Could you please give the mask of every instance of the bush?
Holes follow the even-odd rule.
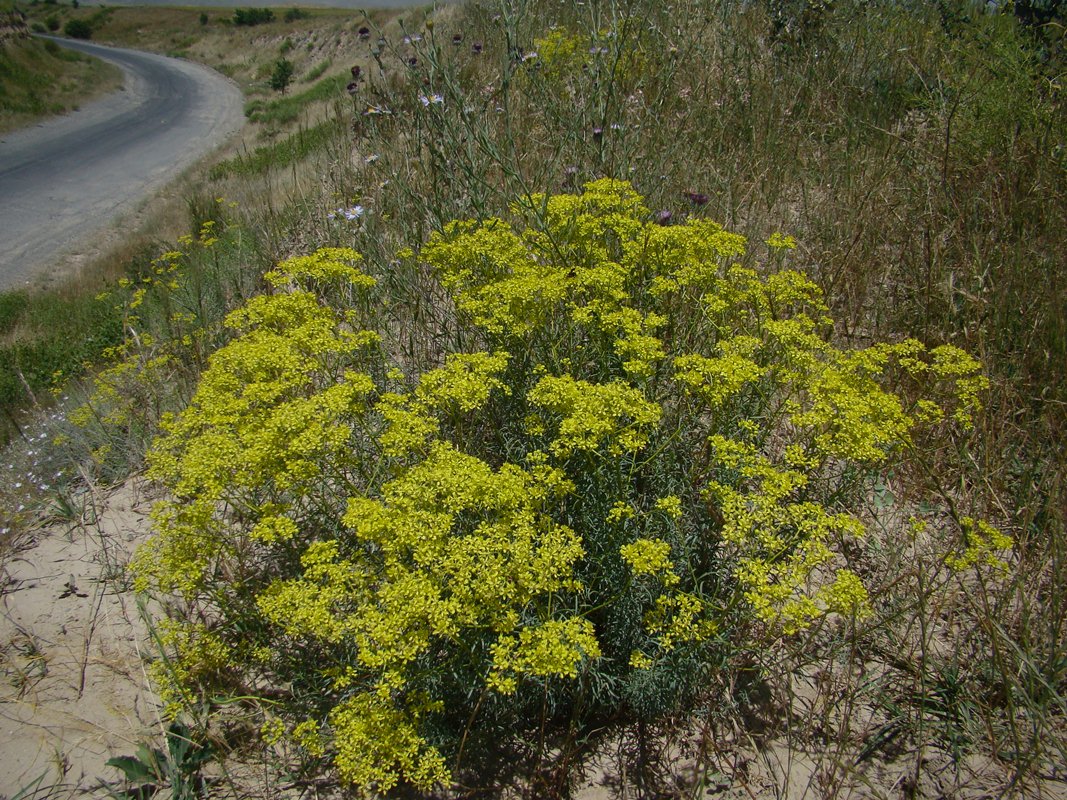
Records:
[[[92,28],[90,24],[84,20],[78,19],[71,19],[65,25],[63,29],[65,34],[71,38],[87,40],[91,38],[92,34]]]
[[[287,10],[284,15],[284,22],[293,22],[299,20],[308,18],[310,15],[305,11],[299,8],[294,7]]]
[[[274,21],[274,12],[268,8],[261,8],[259,9],[237,9],[234,13],[233,20],[235,25],[253,26]]]
[[[691,712],[713,666],[733,640],[750,646],[805,629],[828,614],[851,619],[867,614],[867,592],[837,550],[864,532],[853,503],[904,454],[965,425],[984,383],[976,361],[950,345],[928,350],[914,339],[845,352],[827,342],[832,323],[815,284],[785,268],[765,276],[739,265],[747,241],[707,219],[660,227],[629,184],[601,179],[579,195],[533,196],[514,208],[524,227],[498,219],[449,223],[416,254],[367,271],[354,250],[328,249],[287,261],[265,276],[272,289],[227,318],[236,337],[214,355],[193,399],[152,449],[150,473],[170,491],[155,513],[157,535],[135,559],[138,586],[182,595],[189,613],[165,627],[168,655],[153,670],[170,714],[220,696],[260,712],[264,739],[298,744],[310,770],[332,767],[347,784],[380,793],[402,783],[425,789],[503,764],[534,764],[561,792],[582,755],[604,730]],[[958,566],[991,560],[1007,540],[983,522],[956,519],[969,545]],[[767,242],[771,259],[782,259],[793,243],[778,234]],[[418,341],[441,347],[423,356]]]
[[[294,68],[292,63],[286,59],[282,58],[275,62],[270,81],[271,88],[276,91],[284,92],[291,82],[293,74]]]
[[[53,14],[46,18],[45,23],[49,31],[53,32],[57,31],[60,27],[60,22],[58,16]]]

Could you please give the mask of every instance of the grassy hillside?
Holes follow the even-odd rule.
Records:
[[[117,89],[122,83],[122,73],[113,66],[99,60],[61,48],[54,43],[30,38],[10,38],[0,45],[0,133],[16,129],[46,117],[73,110],[97,97]]]
[[[622,796],[877,797],[1061,797],[1067,760],[1067,458],[1067,128],[1062,27],[968,3],[692,2],[673,3],[488,3],[370,18],[330,10],[245,28],[217,10],[80,9],[100,38],[192,56],[228,73],[246,89],[250,126],[241,145],[201,172],[185,198],[185,230],[144,242],[104,300],[121,318],[122,341],[90,380],[65,385],[72,399],[54,429],[86,474],[110,481],[139,468],[157,434],[151,472],[171,497],[134,574],[173,610],[152,675],[171,711],[194,725],[196,744],[259,770],[226,770],[234,796],[275,793],[277,787],[427,790],[440,780],[464,793],[570,796],[594,763]],[[297,79],[284,95],[268,87],[273,66],[286,58]]]

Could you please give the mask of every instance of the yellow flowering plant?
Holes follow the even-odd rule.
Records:
[[[954,347],[927,348],[913,340],[845,352],[829,342],[832,323],[817,286],[800,273],[741,267],[746,240],[705,219],[660,227],[631,185],[608,179],[588,183],[579,195],[535,196],[513,208],[513,220],[453,221],[431,236],[417,255],[433,291],[447,298],[436,314],[398,324],[385,313],[384,276],[352,252],[334,248],[284,262],[266,276],[270,291],[231,314],[232,340],[215,353],[187,409],[168,421],[150,456],[151,473],[170,493],[155,511],[156,537],[138,553],[135,570],[141,588],[178,594],[189,614],[168,627],[173,654],[154,671],[173,711],[190,698],[221,697],[270,712],[261,722],[271,742],[287,737],[315,768],[330,769],[358,791],[385,792],[402,783],[423,790],[455,781],[469,765],[524,753],[523,742],[549,739],[553,753],[572,753],[613,724],[658,719],[691,708],[711,654],[731,638],[795,634],[828,614],[861,619],[871,605],[860,576],[839,555],[838,543],[864,535],[862,522],[847,502],[909,450],[917,436],[949,435],[951,425],[966,425],[983,386],[979,363]],[[985,523],[971,520],[967,552],[951,563],[961,569],[1011,544]],[[426,325],[440,344],[433,367],[405,361],[396,342],[416,325]]]

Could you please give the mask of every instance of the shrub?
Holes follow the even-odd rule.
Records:
[[[45,23],[49,31],[54,32],[58,30],[60,26],[60,22],[58,16],[54,14],[47,16]]]
[[[274,21],[274,12],[268,8],[261,8],[259,9],[237,9],[234,13],[233,20],[235,25],[253,26]]]
[[[90,24],[84,20],[78,19],[71,19],[64,26],[64,33],[71,38],[89,40],[92,35],[92,28]]]
[[[284,15],[284,21],[288,23],[308,18],[310,15],[305,11],[299,8],[293,7],[287,10]]]
[[[384,792],[401,783],[425,789],[498,764],[533,762],[562,786],[599,731],[691,712],[708,672],[733,640],[750,645],[801,631],[829,614],[851,619],[868,613],[867,592],[838,549],[865,531],[852,503],[905,453],[965,425],[984,382],[976,361],[950,345],[929,350],[913,339],[846,352],[828,343],[831,321],[816,285],[798,272],[743,269],[746,239],[702,218],[660,227],[629,184],[601,179],[579,195],[533,196],[515,207],[519,229],[500,219],[451,222],[415,253],[374,271],[351,249],[327,249],[289,260],[265,276],[271,290],[228,317],[235,338],[214,355],[187,410],[168,421],[150,456],[150,471],[171,493],[155,510],[156,536],[136,557],[138,585],[183,596],[191,613],[165,627],[169,654],[153,671],[170,713],[212,697],[228,697],[262,712],[264,739],[298,744],[312,769],[331,767],[357,789]],[[958,555],[961,567],[980,563],[1008,540],[974,520],[955,520],[977,552]],[[441,346],[426,365],[404,345],[418,328]],[[770,239],[771,252],[790,248],[788,236]],[[411,294],[434,300],[411,314]]]
[[[284,92],[291,82],[294,69],[293,64],[284,57],[276,61],[270,79],[270,85],[273,90],[277,91]]]

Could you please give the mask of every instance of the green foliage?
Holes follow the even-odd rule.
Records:
[[[284,21],[288,23],[294,22],[300,20],[309,18],[310,14],[304,10],[296,7],[292,7],[287,10],[284,15]]]
[[[34,394],[46,394],[56,384],[57,378],[78,373],[86,362],[92,362],[122,339],[122,317],[112,304],[90,297],[71,297],[54,291],[32,294],[15,292],[0,294],[0,381],[0,404],[9,411],[28,400],[27,389]]]
[[[270,79],[270,85],[273,90],[283,92],[287,89],[292,80],[294,68],[292,62],[283,58],[276,61]]]
[[[54,14],[47,16],[45,23],[46,26],[49,31],[54,32],[58,30],[60,26],[60,22],[58,16]]]
[[[67,21],[63,29],[65,34],[72,38],[86,40],[92,38],[92,27],[87,20],[79,19],[72,19]]]
[[[309,106],[314,103],[339,97],[343,91],[347,82],[344,75],[325,78],[306,90],[285,97],[268,100],[253,100],[245,105],[245,115],[251,121],[274,125],[283,125],[296,121]],[[325,63],[323,70],[329,65]]]
[[[138,746],[135,755],[109,758],[105,765],[118,769],[125,776],[126,788],[121,796],[131,798],[151,798],[165,787],[169,787],[171,800],[192,800],[203,796],[203,781],[200,774],[204,764],[212,759],[214,754],[210,745],[193,741],[194,734],[189,727],[179,722],[172,722],[166,730],[167,751],[142,744]]]
[[[332,65],[332,59],[326,59],[310,69],[306,75],[301,78],[301,82],[310,83],[317,81]]]
[[[268,23],[273,21],[275,17],[273,11],[268,8],[249,8],[235,10],[233,17],[234,24],[238,26],[253,26]]]
[[[870,612],[866,590],[840,551],[865,533],[853,501],[919,443],[967,428],[985,382],[976,361],[950,345],[929,349],[913,339],[846,352],[829,343],[830,321],[818,287],[797,271],[744,269],[745,239],[704,218],[660,227],[629,183],[605,179],[587,184],[581,194],[527,196],[513,207],[514,220],[455,221],[394,263],[367,264],[350,248],[330,248],[285,261],[264,277],[271,290],[227,317],[234,339],[215,353],[187,409],[167,420],[150,456],[150,474],[170,491],[154,512],[156,537],[137,553],[135,569],[140,588],[178,593],[196,612],[166,628],[167,657],[152,669],[170,713],[208,697],[227,697],[261,711],[266,740],[288,739],[321,769],[327,758],[343,781],[362,791],[386,792],[401,783],[426,790],[459,778],[471,759],[517,757],[523,741],[541,739],[566,756],[612,726],[691,712],[710,664],[729,638],[753,644],[804,630],[829,615],[858,620]],[[412,319],[389,287],[397,271],[422,277],[439,313]],[[445,343],[431,366],[403,357],[403,326],[424,325]],[[972,520],[988,552],[1011,542]],[[255,686],[274,687],[257,700]]]
[[[258,147],[250,154],[236,156],[213,167],[210,174],[211,178],[216,180],[229,175],[250,175],[263,174],[269,170],[283,168],[320,150],[335,137],[338,125],[336,121],[328,120],[307,128],[303,128],[275,143]]]

